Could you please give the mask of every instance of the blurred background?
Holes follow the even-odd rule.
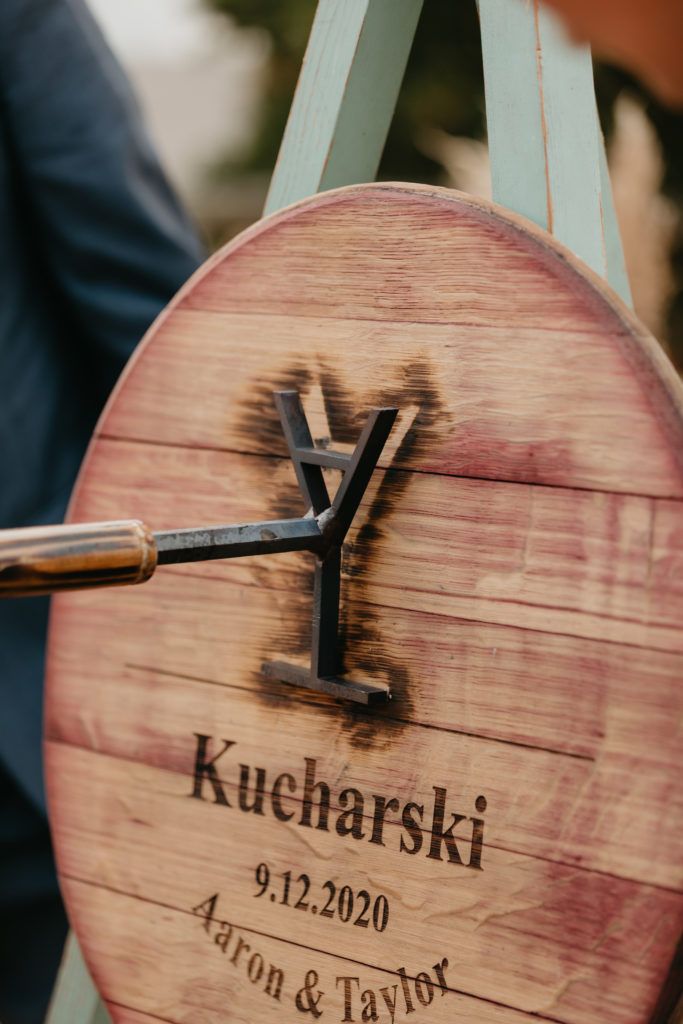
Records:
[[[88,0],[111,45],[131,77],[166,169],[198,222],[211,249],[217,247],[259,217],[316,6],[314,0],[118,0]],[[683,118],[661,107],[630,77],[608,66],[596,65],[596,87],[606,137],[616,203],[637,313],[665,346],[683,372]],[[380,178],[437,183],[487,197],[490,192],[479,31],[474,0],[426,0],[379,174]]]

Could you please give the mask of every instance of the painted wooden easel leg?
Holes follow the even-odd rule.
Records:
[[[295,95],[271,183],[264,213],[270,213],[297,200],[327,189],[374,179],[385,142],[423,2],[418,0],[320,0],[318,6]]]
[[[607,270],[606,278],[613,288],[628,305],[632,307],[632,296],[614,202],[602,131],[599,126],[600,136],[600,144],[599,153],[602,189],[603,222]]]
[[[597,116],[590,49],[569,44],[556,17],[536,0],[479,0],[493,197],[495,201],[526,216],[550,232],[610,283],[626,302],[631,301],[605,157],[603,140]]]
[[[110,1017],[96,990],[84,961],[75,935],[71,932],[68,936],[62,961],[45,1024],[110,1024]]]

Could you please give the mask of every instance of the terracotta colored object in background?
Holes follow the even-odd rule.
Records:
[[[589,42],[598,56],[622,66],[637,76],[665,102],[679,108],[683,107],[683,4],[678,0],[578,0],[543,0],[561,13],[574,37],[580,42]]]
[[[679,730],[683,668],[683,402],[680,384],[655,343],[607,288],[539,230],[512,215],[454,193],[415,186],[376,185],[327,192],[263,221],[209,261],[155,325],[101,420],[71,509],[74,522],[136,516],[158,529],[301,515],[298,491],[271,397],[273,389],[298,388],[316,438],[349,451],[368,407],[396,404],[400,415],[344,551],[342,603],[348,668],[355,677],[390,684],[395,698],[384,711],[358,711],[262,677],[261,664],[272,659],[307,662],[312,562],[307,554],[161,568],[143,587],[58,596],[54,603],[45,735],[50,808],[64,893],[85,957],[115,1022],[244,1022],[391,1019],[441,1022],[626,1024],[665,1019],[660,1000],[683,921]]]

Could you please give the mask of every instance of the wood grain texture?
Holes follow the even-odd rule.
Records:
[[[265,221],[210,261],[157,323],[119,386],[97,430],[70,513],[75,520],[138,516],[157,530],[303,513],[271,397],[273,388],[297,387],[317,441],[350,452],[369,406],[397,404],[400,419],[344,548],[341,615],[347,666],[357,680],[391,684],[395,699],[382,711],[363,711],[263,678],[263,660],[307,661],[313,564],[306,554],[160,568],[151,582],[132,591],[62,595],[54,602],[45,729],[50,803],[63,889],[89,965],[116,1023],[313,1020],[304,981],[313,969],[325,1020],[510,1022],[550,1020],[573,1024],[640,1024],[651,1018],[683,925],[680,770],[683,585],[683,423],[679,385],[665,360],[623,306],[567,254],[520,220],[451,193],[406,186],[368,186],[328,193]],[[322,914],[326,881],[336,890],[386,896],[390,915],[385,930]],[[285,873],[309,878],[308,910],[282,904]],[[329,788],[329,807],[321,818],[304,780]],[[265,989],[269,965],[283,972],[279,999]],[[216,894],[216,912],[208,923],[191,910]],[[255,870],[262,862],[271,874],[260,898]]]

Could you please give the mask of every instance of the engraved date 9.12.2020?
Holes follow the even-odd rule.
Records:
[[[336,918],[342,922],[365,928],[372,927],[380,933],[386,929],[389,919],[389,905],[386,895],[380,894],[373,898],[364,888],[356,892],[347,884],[339,888],[330,880],[325,881],[320,888],[322,892],[318,902],[312,902],[309,898],[311,883],[309,876],[303,872],[294,880],[291,870],[275,875],[266,863],[260,863],[255,870],[255,880],[259,890],[253,896],[260,897],[269,894],[270,902],[319,915],[325,918]]]

